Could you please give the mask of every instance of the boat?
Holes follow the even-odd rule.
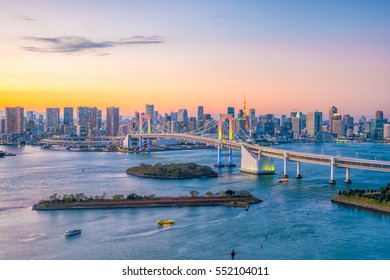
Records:
[[[157,220],[157,225],[165,225],[174,224],[174,220]]]
[[[0,151],[0,158],[4,157],[5,156],[5,152],[4,151]]]
[[[81,229],[70,229],[72,230],[68,230],[65,232],[65,236],[69,236],[76,235],[81,233]]]
[[[284,183],[289,182],[289,178],[281,178],[279,181],[279,183]]]

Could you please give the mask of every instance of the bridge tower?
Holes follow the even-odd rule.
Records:
[[[231,114],[220,114],[218,130],[218,150],[217,163],[213,166],[218,167],[226,167],[224,166],[230,167],[234,167],[237,165],[233,163],[233,153],[232,148],[229,148],[228,151],[229,156],[228,160],[228,164],[224,165],[222,161],[222,144],[227,142],[225,138],[224,140],[223,133],[223,122],[226,120],[230,121],[229,122],[229,128],[228,141],[234,141],[233,132],[233,118]]]
[[[143,121],[146,120],[147,120],[147,133],[150,134],[151,132],[151,116],[147,114],[142,113],[140,116],[139,121],[139,132],[141,135],[144,134],[143,127]],[[139,139],[139,150],[142,150],[143,144],[143,140],[142,135]],[[150,138],[146,138],[147,140],[147,148],[148,152],[150,152],[151,146],[150,142]]]

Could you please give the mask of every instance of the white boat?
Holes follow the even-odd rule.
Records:
[[[65,232],[65,236],[69,236],[76,235],[81,233],[81,229],[70,229],[72,230],[68,230]]]

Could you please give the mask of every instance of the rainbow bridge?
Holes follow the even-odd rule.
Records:
[[[160,133],[152,133],[151,117],[146,114],[141,114],[139,120],[139,133],[135,134],[130,134],[125,137],[104,137],[86,138],[78,137],[74,138],[66,137],[56,137],[48,139],[42,139],[41,141],[47,148],[53,145],[78,146],[94,146],[92,147],[122,146],[127,149],[132,147],[131,139],[138,139],[138,149],[143,149],[145,140],[147,144],[147,151],[151,150],[150,140],[155,139],[173,139],[190,142],[201,143],[216,147],[218,150],[216,167],[232,167],[236,166],[233,162],[233,150],[237,150],[241,151],[241,171],[260,175],[265,174],[275,174],[274,165],[271,159],[281,159],[284,161],[282,182],[287,181],[289,177],[287,173],[287,162],[296,162],[296,178],[302,178],[300,167],[301,162],[322,165],[330,166],[330,175],[329,184],[335,184],[334,172],[335,168],[345,168],[346,174],[344,182],[348,184],[352,182],[350,178],[350,168],[386,172],[390,172],[390,161],[381,161],[342,157],[298,152],[287,150],[269,148],[255,144],[251,144],[241,140],[235,140],[233,130],[233,119],[231,115],[227,114],[220,114],[218,123],[213,126],[218,126],[218,134],[216,138],[200,135],[196,135],[195,132],[203,134],[206,129],[202,127],[188,133],[168,133],[161,131],[158,127],[154,127],[155,132],[160,130]],[[222,163],[222,148],[228,149],[228,164]]]
[[[336,157],[328,155],[305,153],[279,149],[269,148],[259,145],[236,141],[232,139],[223,139],[180,133],[140,133],[128,135],[124,137],[71,138],[69,137],[59,137],[41,140],[44,145],[90,145],[95,146],[120,145],[132,138],[138,138],[141,144],[143,140],[160,139],[173,139],[190,142],[207,144],[218,148],[218,156],[216,166],[219,167],[225,166],[222,164],[222,155],[221,150],[224,148],[229,150],[229,162],[226,166],[234,166],[232,159],[232,150],[237,150],[241,151],[241,171],[256,174],[274,174],[274,169],[271,159],[282,159],[284,162],[283,179],[288,178],[287,169],[287,162],[296,162],[296,178],[301,178],[300,167],[301,162],[313,164],[325,165],[330,167],[330,184],[335,184],[334,173],[334,168],[345,168],[346,172],[345,183],[351,183],[349,172],[349,168],[386,172],[390,172],[390,161],[384,161],[372,160],[342,157]]]

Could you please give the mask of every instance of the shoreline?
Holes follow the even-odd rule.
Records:
[[[254,204],[262,202],[261,200],[255,197],[203,197],[162,197],[150,199],[132,200],[115,200],[93,201],[74,202],[66,203],[39,203],[32,206],[32,210],[69,210],[92,209],[130,208],[138,208],[161,207],[182,207],[205,206],[218,206],[237,207],[248,208],[250,204]]]
[[[125,172],[129,175],[135,176],[141,178],[161,179],[172,179],[177,180],[184,179],[201,178],[201,179],[214,178],[218,177],[218,173],[217,175],[195,175],[183,176],[179,176],[165,177],[157,175],[155,176],[151,175],[147,175],[139,173],[140,174],[136,173]]]
[[[363,209],[375,211],[383,213],[390,214],[390,205],[388,206],[380,205],[372,203],[370,203],[375,201],[369,199],[358,197],[338,196],[332,196],[331,201],[335,203],[339,203],[345,205],[357,207]]]

